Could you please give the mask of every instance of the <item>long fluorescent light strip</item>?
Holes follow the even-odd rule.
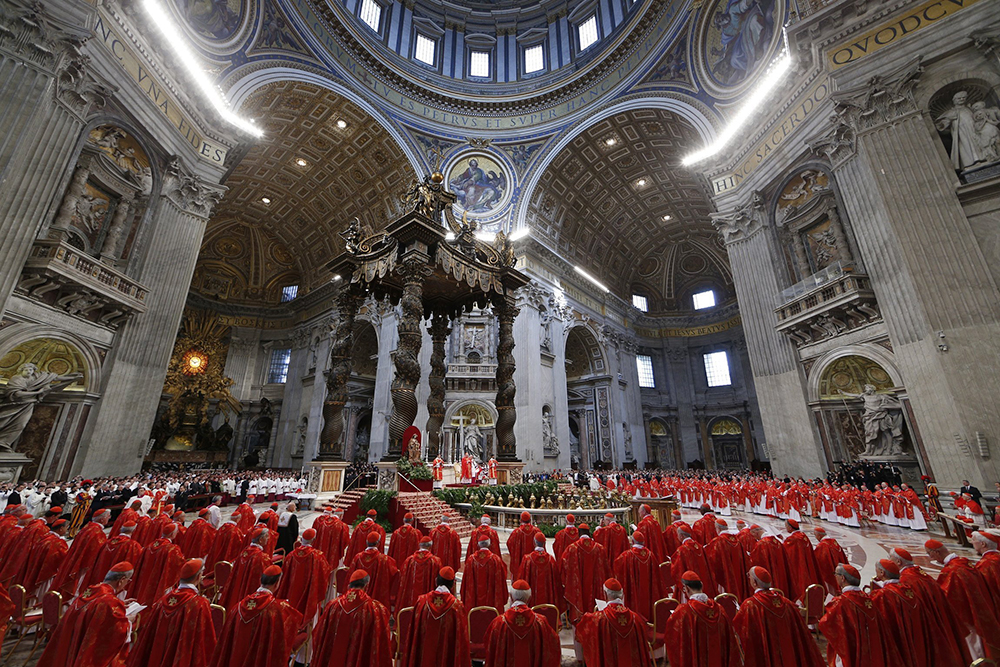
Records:
[[[791,57],[785,52],[772,66],[761,83],[757,87],[747,102],[737,113],[728,125],[711,145],[684,158],[681,163],[686,166],[708,158],[720,152],[764,101],[785,75],[791,64]]]
[[[147,12],[171,46],[175,54],[185,66],[209,101],[225,121],[256,137],[263,137],[263,131],[247,120],[232,112],[217,86],[212,83],[205,74],[195,57],[186,45],[186,40],[163,9],[156,0],[144,0],[144,6]]]
[[[606,293],[611,292],[608,288],[595,278],[580,267],[578,266],[574,266],[574,270],[581,275],[587,279]]]

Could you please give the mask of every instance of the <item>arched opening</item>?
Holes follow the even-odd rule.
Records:
[[[375,392],[375,382],[378,369],[379,339],[375,328],[371,322],[366,320],[356,320],[353,331],[354,343],[352,358],[352,373],[348,385],[349,397],[345,412],[346,422],[345,460],[363,462],[368,461],[372,422],[372,412],[370,408],[374,400]]]
[[[708,429],[713,447],[715,464],[717,468],[732,469],[742,469],[746,467],[743,443],[743,427],[739,420],[726,416],[717,418],[708,424]]]
[[[470,454],[477,463],[485,461],[496,455],[495,430],[497,415],[495,407],[489,402],[472,400],[459,402],[450,407],[446,414],[444,424],[444,448],[448,462],[458,461],[466,454]]]
[[[578,429],[580,464],[583,469],[593,468],[597,469],[614,467],[617,457],[617,450],[615,446],[615,425],[612,421],[610,399],[611,378],[608,374],[606,360],[602,347],[593,332],[585,326],[575,326],[568,330],[565,351],[569,413],[574,416]]]

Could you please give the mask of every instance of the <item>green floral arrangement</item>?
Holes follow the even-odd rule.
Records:
[[[397,468],[399,473],[406,478],[412,480],[429,480],[433,479],[433,473],[431,468],[422,462],[420,462],[416,465],[411,464],[408,459],[402,458],[397,463]]]

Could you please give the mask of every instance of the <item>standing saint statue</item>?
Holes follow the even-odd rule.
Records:
[[[484,460],[484,452],[482,446],[482,435],[477,423],[476,417],[472,417],[469,424],[465,427],[463,435],[463,447],[465,452],[472,456],[475,460],[481,464]]]
[[[839,391],[841,395],[851,398],[861,398],[864,403],[864,411],[862,415],[866,448],[861,456],[881,456],[902,454],[902,405],[899,400],[889,395],[876,393],[876,388],[870,384],[865,384],[862,394],[855,394]]]
[[[0,451],[11,451],[30,420],[36,405],[43,400],[50,392],[59,390],[75,382],[83,374],[77,373],[64,376],[47,372],[39,372],[34,363],[26,363],[20,367],[17,374],[10,378],[6,386],[0,389]]]

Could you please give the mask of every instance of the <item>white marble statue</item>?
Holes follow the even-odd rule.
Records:
[[[560,453],[558,437],[555,435],[552,423],[552,417],[550,413],[546,413],[542,415],[542,430],[543,452],[544,456],[557,457]]]
[[[876,393],[876,388],[870,384],[866,384],[862,394],[855,394],[839,391],[841,395],[851,398],[861,398],[864,403],[864,411],[862,416],[866,448],[861,456],[881,456],[902,454],[902,404],[897,398],[888,395]]]
[[[26,363],[21,366],[17,374],[10,378],[6,386],[1,389],[0,406],[0,451],[11,451],[30,420],[36,405],[43,400],[50,392],[59,390],[73,383],[83,375],[78,373],[62,376],[54,373],[39,372],[34,363]]]
[[[938,131],[950,133],[952,141],[951,157],[954,168],[958,170],[964,170],[979,164],[985,164],[996,160],[1000,149],[997,125],[1000,124],[1000,111],[993,107],[987,108],[984,102],[977,102],[971,106],[967,104],[968,91],[962,90],[955,93],[952,99],[953,106],[938,117],[935,122]]]
[[[630,461],[634,460],[634,456],[632,448],[632,434],[628,422],[622,422],[623,430],[623,438],[626,460]]]
[[[474,461],[481,462],[485,459],[482,445],[482,435],[477,423],[476,417],[472,417],[468,425],[464,428],[463,437],[463,449],[465,453],[473,457]]]

